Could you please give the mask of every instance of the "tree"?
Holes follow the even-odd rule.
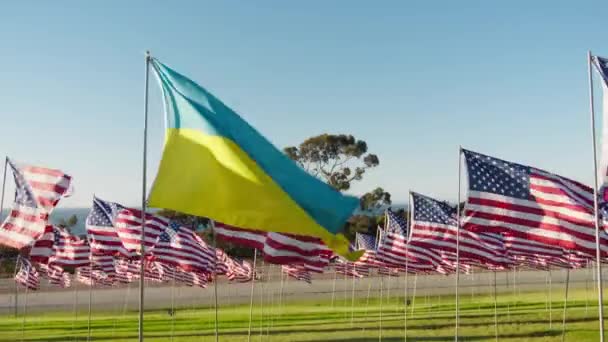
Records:
[[[390,193],[384,191],[380,186],[372,191],[365,194],[360,198],[360,206],[361,210],[365,212],[376,213],[385,207],[391,205],[392,202]]]
[[[353,135],[337,134],[323,134],[306,139],[298,147],[292,146],[284,148],[286,155],[297,163],[305,170],[311,174],[322,179],[328,184],[339,191],[345,191],[351,188],[351,182],[361,180],[367,169],[375,167],[379,165],[379,160],[376,154],[368,153],[367,143],[362,140],[357,140]]]
[[[76,226],[78,222],[78,218],[77,216],[73,214],[68,218],[61,218],[57,224],[58,226],[65,229],[69,231],[74,227]]]

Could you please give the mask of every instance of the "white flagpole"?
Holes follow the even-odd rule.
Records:
[[[279,303],[279,317],[282,317],[283,305],[283,300],[284,282],[284,275],[283,270],[281,265],[280,270],[281,277],[280,284]]]
[[[413,319],[414,315],[415,303],[417,284],[417,273],[415,273],[414,278],[414,284],[412,296],[411,309],[411,316]]]
[[[565,290],[565,294],[563,312],[562,332],[561,341],[563,342],[565,341],[566,321],[567,313],[568,293],[569,288],[570,272],[570,268],[567,268]]]
[[[355,265],[356,264],[352,263],[353,267],[352,284],[351,303],[351,328],[354,324],[354,313],[355,295],[355,290],[356,286],[355,277]]]
[[[149,67],[151,59],[150,51],[146,51],[145,58],[145,80],[144,103],[144,117],[143,140],[142,182],[142,192],[141,233],[140,251],[141,255],[140,260],[139,298],[139,313],[138,336],[139,342],[143,342],[144,338],[144,288],[145,282],[144,278],[145,274],[145,233],[144,229],[145,225],[146,199],[147,184],[146,180],[147,174],[147,141],[148,119],[148,104],[149,82]]]
[[[550,267],[549,270],[549,313],[549,327],[551,330],[552,326],[552,275]]]
[[[77,319],[78,311],[77,312],[78,302],[78,292],[77,288],[78,288],[76,283],[75,281],[73,286],[74,288],[74,295],[73,314],[72,333],[74,335],[74,339],[76,342],[76,336],[75,332],[74,332]]]
[[[406,242],[406,247],[405,252],[406,256],[405,265],[405,274],[404,279],[405,277],[404,296],[404,341],[407,341],[407,317],[408,287],[408,271],[409,273],[408,264],[408,246]]]
[[[254,249],[253,267],[252,274],[253,274],[252,281],[250,293],[250,305],[249,316],[248,337],[248,341],[251,341],[252,320],[253,310],[254,295],[255,285],[255,273],[256,269],[257,253],[257,249]]]
[[[213,220],[210,220],[210,223],[212,231],[212,237],[213,249],[215,254],[214,263],[213,277],[214,285],[214,300],[215,322],[214,329],[215,337],[215,341],[217,342],[219,341],[219,337],[218,306],[218,290],[217,286],[218,282],[217,275],[217,267],[218,263],[217,256],[216,240],[215,223]]]
[[[332,291],[331,304],[332,308],[334,308],[335,296],[336,285],[337,277],[337,271],[335,263],[334,266],[334,275]]]
[[[92,290],[94,282],[92,265],[91,267],[90,265],[89,292],[88,315],[87,332],[87,341],[91,341],[91,326],[92,306]]]
[[[24,301],[23,316],[22,321],[22,332],[21,341],[24,341],[25,335],[25,330],[27,311],[27,304],[29,284],[29,280],[31,272],[31,271],[27,273],[25,290]]]
[[[458,185],[457,208],[457,217],[456,252],[456,269],[455,292],[455,341],[457,342],[459,333],[458,331],[459,325],[459,283],[460,261],[460,249],[459,251],[460,243],[460,213],[461,191],[461,161],[462,147],[459,146],[458,163]]]
[[[498,342],[498,330],[497,311],[497,285],[496,272],[494,269],[493,273],[494,277],[494,284],[493,282],[494,288],[493,294],[494,296],[494,322],[495,338],[496,342]]]
[[[3,215],[4,204],[5,192],[5,187],[7,170],[8,158],[6,156],[3,171],[3,178],[1,195],[0,200],[0,222],[2,221]]]
[[[589,277],[589,273],[590,275],[591,268],[589,268],[589,260],[587,260],[586,263],[586,267],[585,286],[585,318],[586,318],[588,314],[588,310],[589,304],[588,298],[589,282],[588,283]]]
[[[172,281],[171,290],[171,320],[172,318],[171,325],[171,330],[170,341],[173,341],[174,337],[175,323],[175,279],[176,275],[174,274]]]
[[[16,281],[13,283],[15,284],[14,293],[14,315],[16,319],[18,315],[18,285]],[[20,254],[19,254],[16,259],[15,268],[14,272],[13,279],[16,277],[18,270],[20,267]]]
[[[371,282],[369,282],[368,285],[367,297],[366,302],[366,306],[364,318],[368,316],[369,307],[369,303],[371,290]],[[365,324],[362,324],[362,330],[365,331]]]
[[[592,141],[594,185],[593,187],[594,193],[595,232],[596,242],[596,264],[598,296],[599,324],[600,341],[604,342],[604,330],[603,307],[603,295],[602,278],[601,261],[600,238],[599,210],[598,205],[598,175],[597,156],[594,105],[593,79],[592,68],[592,56],[591,51],[588,51],[587,59],[588,65],[589,88],[590,100],[591,131],[592,137]]]
[[[390,300],[391,282],[391,274],[392,272],[390,268],[388,268],[388,272],[387,287],[387,304],[390,305]]]
[[[380,305],[379,324],[379,342],[383,341],[382,340],[382,322],[383,316],[382,318],[383,310],[383,289],[384,285],[383,278],[384,278],[382,274],[380,276]]]
[[[263,322],[264,324],[264,295],[265,285],[263,281],[262,282],[260,290],[260,313],[259,332],[260,340],[262,340],[264,329]],[[264,274],[266,275],[265,264],[264,259],[262,259],[262,269],[264,270]]]

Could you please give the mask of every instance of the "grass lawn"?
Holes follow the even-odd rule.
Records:
[[[392,297],[381,304],[378,298],[372,298],[368,305],[365,297],[354,302],[354,314],[351,322],[351,300],[344,301],[343,297],[332,307],[330,301],[299,302],[285,303],[280,309],[277,304],[261,308],[257,302],[254,308],[252,341],[378,341],[381,327],[382,341],[404,341],[404,329],[403,298]],[[551,312],[547,307],[547,293],[526,293],[516,296],[512,294],[500,294],[498,300],[498,332],[500,341],[561,341],[563,294],[554,290]],[[27,315],[23,332],[23,317],[2,316],[0,320],[0,341],[60,341],[87,341],[87,312],[80,311],[76,320],[73,312],[36,314]],[[145,315],[145,329],[146,341],[214,341],[214,308],[184,308],[177,311],[174,322],[167,311],[148,311]],[[412,305],[408,306],[407,331],[409,341],[454,341],[454,297],[416,297],[413,315]],[[494,341],[495,337],[493,297],[463,295],[461,299],[460,322],[460,334],[463,341]],[[587,296],[584,290],[577,290],[570,293],[566,341],[590,341],[598,339],[597,307],[591,290]],[[92,320],[92,341],[134,341],[137,337],[137,312],[94,312]],[[249,306],[219,307],[220,341],[246,341],[249,318]]]

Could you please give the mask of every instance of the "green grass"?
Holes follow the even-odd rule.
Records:
[[[333,308],[330,301],[298,302],[285,303],[282,307],[254,307],[252,341],[359,341],[378,340],[380,331],[380,316],[382,315],[382,341],[404,341],[404,330],[403,299],[394,297],[381,305],[378,298],[370,300],[367,306],[365,298],[355,301],[353,321],[351,325],[351,301],[337,300]],[[554,290],[551,315],[552,327],[547,306],[547,293],[525,293],[518,296],[500,294],[498,302],[498,319],[499,341],[561,341],[563,296]],[[31,314],[26,317],[25,332],[22,332],[23,317],[0,316],[0,341],[20,341],[23,335],[25,341],[87,341],[87,313],[80,311],[75,322],[73,313],[57,313]],[[416,297],[414,316],[408,310],[408,341],[453,341],[454,329],[454,297],[428,297]],[[494,341],[494,304],[492,296],[477,296],[463,295],[461,299],[460,332],[463,341]],[[583,341],[598,340],[597,305],[591,292],[587,296],[583,290],[572,291],[568,305],[567,341]],[[92,321],[92,341],[135,341],[137,336],[137,313],[95,312]],[[174,341],[212,341],[214,337],[214,310],[210,308],[188,309],[177,310],[174,323]],[[219,307],[220,341],[246,341],[249,313],[249,306]],[[145,329],[146,341],[171,341],[172,320],[165,310],[159,311],[147,311],[145,317]]]

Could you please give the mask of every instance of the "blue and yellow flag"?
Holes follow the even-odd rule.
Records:
[[[349,253],[347,240],[339,232],[358,204],[358,200],[353,197],[345,196],[303,170],[273,145],[231,109],[201,86],[156,60],[152,58],[151,62],[162,89],[167,123],[166,141],[159,169],[149,197],[149,206],[170,209],[193,215],[205,217],[234,226],[267,231],[298,234],[319,237],[335,252],[350,259],[356,259],[360,253]]]

